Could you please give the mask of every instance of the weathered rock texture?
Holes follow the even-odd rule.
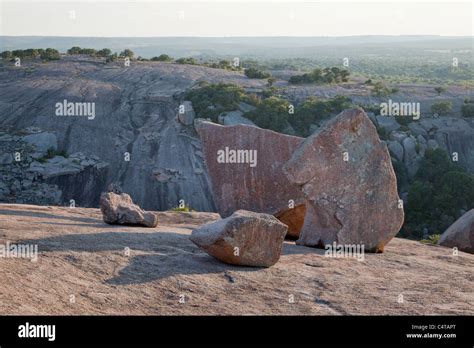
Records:
[[[266,213],[279,216],[284,213],[291,231],[298,231],[299,217],[291,218],[292,212],[301,217],[301,210],[289,209],[289,200],[295,201],[295,206],[304,203],[304,198],[298,186],[289,182],[282,170],[282,165],[288,161],[295,150],[303,140],[302,138],[280,134],[275,132],[248,125],[223,126],[202,120],[196,120],[195,127],[202,141],[206,164],[210,177],[214,201],[220,214],[225,218],[240,209]],[[248,163],[218,163],[216,154],[227,147],[233,150],[257,150],[257,163],[255,167],[251,167]],[[293,225],[293,219],[298,223]]]
[[[133,225],[143,225],[147,227],[156,227],[158,222],[157,217],[154,213],[142,210],[138,205],[134,204],[131,198],[128,194],[123,193],[119,195],[112,192],[105,192],[101,194],[100,201],[100,208],[102,212],[104,222],[110,224]]]
[[[31,127],[21,131],[0,131],[0,201],[7,202],[59,205],[67,204],[69,206],[74,199],[74,206],[84,206],[91,205],[98,206],[101,192],[108,174],[108,163],[100,160],[97,156],[78,152],[67,155],[56,153],[56,137],[51,133],[43,132],[38,128]]]
[[[210,255],[226,263],[237,265],[264,267],[269,267],[275,264],[279,260],[283,244],[287,230],[287,226],[271,215],[267,214],[250,212],[250,211],[239,210],[229,217],[203,226],[193,231],[190,239],[198,246],[204,250]]]
[[[305,222],[297,243],[309,246],[322,246],[335,242],[342,244],[364,244],[366,251],[383,251],[384,246],[397,234],[403,222],[403,209],[398,207],[399,200],[395,176],[386,145],[380,141],[373,123],[361,109],[350,109],[343,112],[331,120],[323,127],[306,139],[295,152],[283,169],[291,183],[299,185],[308,202]],[[347,152],[347,162],[343,159]]]
[[[0,246],[8,242],[39,246],[38,263],[21,258],[0,258],[0,315],[144,315],[474,315],[474,279],[471,272],[474,267],[474,255],[460,251],[454,258],[451,249],[395,237],[387,246],[384,254],[366,254],[364,262],[351,258],[326,257],[324,250],[298,246],[292,241],[285,241],[279,262],[268,268],[253,268],[229,265],[216,260],[194,245],[189,238],[192,230],[207,222],[219,220],[218,214],[208,213],[156,212],[160,222],[157,227],[148,229],[134,226],[119,226],[104,224],[100,209],[0,204]],[[76,303],[57,299],[69,299],[70,294],[76,294]],[[125,258],[123,250],[128,247],[132,253]],[[185,296],[186,304],[179,303],[181,293]],[[397,302],[400,294],[405,298],[403,303]],[[291,294],[295,302],[287,301]]]
[[[101,161],[109,164],[108,170],[100,172],[102,181],[94,185],[97,193],[103,192],[111,182],[118,182],[144,210],[166,210],[177,206],[182,199],[196,211],[215,211],[215,206],[210,197],[209,179],[203,164],[201,144],[192,127],[181,124],[178,118],[183,93],[202,79],[212,83],[236,83],[244,87],[264,86],[266,81],[243,77],[241,72],[187,65],[155,62],[133,62],[128,68],[121,62],[112,62],[105,64],[104,60],[79,56],[64,56],[61,60],[42,64],[41,60],[23,60],[20,68],[9,62],[0,62],[0,127],[9,127],[14,131],[20,131],[32,126],[39,127],[50,136],[35,136],[24,139],[43,148],[52,146],[69,154],[80,152],[98,157]],[[90,120],[84,117],[59,117],[55,115],[55,104],[65,99],[69,102],[95,102],[96,117]],[[83,206],[98,206],[98,197],[77,197],[75,188],[61,187],[63,197],[80,201]],[[193,114],[187,112],[183,121],[189,123]],[[126,152],[130,154],[130,161],[123,160]],[[43,200],[30,201],[43,205]],[[56,204],[49,200],[49,204]]]
[[[450,247],[457,247],[459,250],[471,253],[474,253],[474,209],[471,209],[463,215],[450,226],[441,236],[439,242],[440,245]]]

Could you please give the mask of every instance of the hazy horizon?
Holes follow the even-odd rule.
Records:
[[[0,0],[0,36],[92,37],[103,38],[127,38],[200,37],[204,38],[253,37],[332,37],[367,36],[407,36],[473,37],[472,1],[455,1],[431,2],[419,0],[415,2],[382,0],[377,2],[367,0],[363,1],[346,0],[342,1],[277,1],[273,2],[261,0],[253,2],[243,0],[237,1],[137,1],[72,1],[66,0],[46,1],[28,0],[22,1]]]

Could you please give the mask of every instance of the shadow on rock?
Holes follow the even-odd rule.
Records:
[[[0,215],[9,215],[22,216],[22,217],[26,216],[43,218],[52,219],[69,220],[81,222],[88,222],[95,223],[104,222],[100,219],[90,218],[77,217],[73,216],[63,216],[53,213],[51,214],[43,212],[36,212],[21,210],[0,210]]]
[[[224,273],[228,271],[245,271],[250,272],[261,271],[263,268],[233,266],[219,261],[204,253],[200,254],[186,253],[172,253],[168,254],[139,255],[132,258],[129,264],[118,272],[117,276],[105,281],[106,284],[117,285],[125,285],[145,283],[170,277],[176,275],[208,274],[219,273]]]
[[[162,231],[158,232],[155,231],[147,233],[139,232],[135,233],[134,232],[112,232],[95,233],[79,234],[73,234],[36,239],[24,240],[20,243],[31,244],[37,244],[39,252],[46,251],[80,251],[91,252],[104,251],[123,250],[128,247],[132,250],[137,250],[153,252],[167,252],[178,249],[190,252],[197,249],[193,245],[189,240],[188,235]]]
[[[122,251],[130,247],[131,254],[129,264],[119,271],[117,276],[105,281],[105,283],[115,285],[140,284],[181,274],[198,274],[223,273],[230,270],[239,271],[258,271],[262,268],[233,266],[221,262],[201,251],[190,241],[188,235],[162,231],[148,233],[112,232],[81,234],[74,234],[38,239],[23,240],[17,243],[30,244],[37,244],[39,252],[69,251],[88,252],[113,251]],[[133,255],[133,252],[138,250],[153,253],[146,255]]]

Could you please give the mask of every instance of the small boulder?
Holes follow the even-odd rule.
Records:
[[[388,141],[387,143],[390,153],[399,161],[403,161],[404,153],[404,149],[402,145],[399,142],[395,141]]]
[[[242,210],[238,210],[229,217],[209,224],[204,225],[193,231],[190,237],[191,241],[210,255],[221,261],[229,264],[238,265],[260,267],[269,267],[275,264],[279,260],[283,243],[288,227],[272,215],[262,213],[258,213]]]
[[[148,227],[156,227],[158,222],[157,217],[154,213],[142,210],[138,205],[134,204],[130,196],[126,193],[116,194],[112,192],[105,192],[101,194],[100,201],[100,207],[103,217],[104,222],[110,224],[133,225],[142,225]]]
[[[383,128],[389,133],[393,131],[396,131],[400,129],[400,125],[393,116],[376,116],[376,119],[378,124],[380,128]]]
[[[439,245],[450,247],[456,247],[460,250],[466,252],[474,254],[474,208],[464,214],[449,227],[441,236],[439,241]]]

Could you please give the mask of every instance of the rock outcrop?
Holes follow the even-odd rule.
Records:
[[[322,246],[336,242],[340,244],[364,244],[366,251],[378,252],[383,251],[384,246],[397,234],[403,222],[403,208],[399,206],[396,179],[386,145],[380,141],[375,127],[362,109],[349,109],[330,120],[327,124],[305,140],[299,147],[283,169],[290,182],[299,186],[308,202],[304,226],[297,244],[312,246]]]
[[[45,132],[35,126],[19,131],[10,131],[0,130],[0,201],[7,202],[61,205],[87,206],[91,205],[98,206],[100,193],[103,188],[108,172],[108,164],[96,156],[79,152],[68,154],[63,151],[58,152],[56,136],[50,132]]]
[[[449,227],[441,236],[439,241],[439,245],[450,247],[456,247],[460,250],[466,252],[474,254],[474,208],[464,214]]]
[[[289,136],[252,126],[246,125],[223,126],[199,119],[195,123],[195,127],[201,139],[208,172],[210,177],[213,197],[219,213],[225,218],[240,209],[266,213],[278,216],[284,213],[292,234],[296,234],[299,226],[291,224],[294,219],[299,225],[300,217],[291,218],[292,213],[301,216],[301,212],[289,207],[296,206],[304,203],[304,197],[297,185],[293,184],[287,179],[282,170],[282,166],[290,159],[294,151],[303,140],[303,138]],[[249,161],[242,163],[229,163],[230,161],[218,161],[218,152],[227,150],[232,151],[252,151],[255,156],[254,167]]]
[[[283,244],[288,227],[272,215],[241,210],[239,210],[229,217],[209,224],[204,225],[197,229],[193,230],[190,240],[210,255],[221,261],[229,264],[260,267],[269,267],[275,264],[279,260]]]
[[[193,108],[192,105],[191,101],[185,101],[180,105],[180,109],[178,113],[178,119],[182,124],[187,125],[192,125],[196,116]]]
[[[110,224],[133,225],[142,225],[148,227],[156,227],[158,222],[157,217],[154,213],[142,210],[138,205],[134,204],[130,196],[126,193],[116,194],[112,192],[105,192],[101,194],[100,201],[100,207],[103,217],[104,222]]]

